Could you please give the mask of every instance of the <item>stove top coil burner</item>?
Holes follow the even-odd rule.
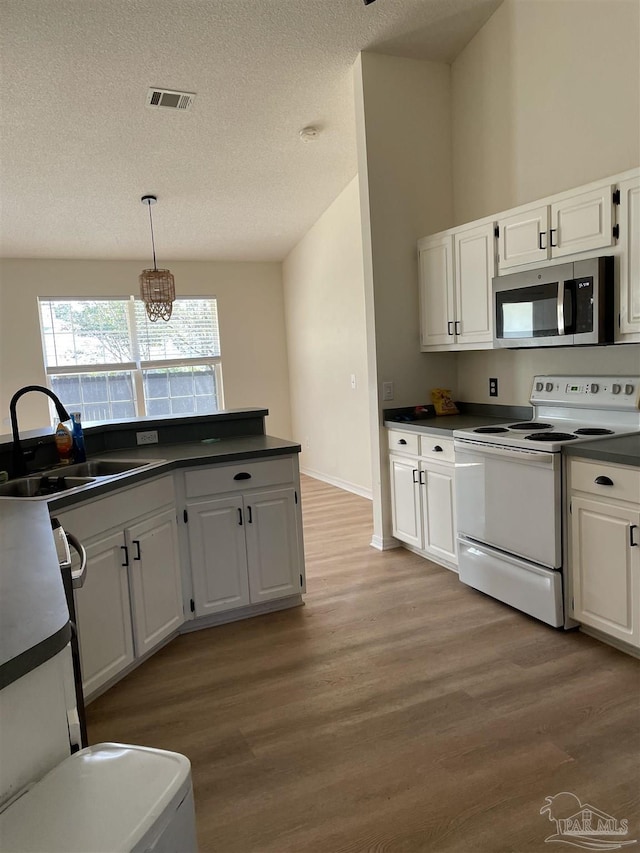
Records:
[[[545,430],[552,429],[552,424],[537,422],[526,422],[511,424],[509,425],[509,429],[514,430],[521,430],[525,431],[536,430]]]
[[[566,441],[575,440],[579,437],[574,434],[571,434],[559,432],[542,432],[535,434],[525,436],[526,440],[547,442],[558,441]]]
[[[580,428],[574,431],[576,435],[596,436],[603,435],[610,435],[614,434],[614,430],[603,428]]]
[[[489,434],[507,433],[509,429],[502,427],[482,427],[473,429],[474,433]]]

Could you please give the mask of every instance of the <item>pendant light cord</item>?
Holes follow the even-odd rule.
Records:
[[[150,224],[151,235],[152,243],[153,256],[154,266],[154,270],[157,270],[156,257],[154,235],[151,210],[151,203],[147,202],[149,210]]]

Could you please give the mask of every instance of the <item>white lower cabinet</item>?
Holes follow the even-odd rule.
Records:
[[[455,470],[452,439],[437,438],[427,435],[420,435],[418,439],[418,456],[403,453],[400,443],[408,433],[399,431],[389,431],[391,496],[392,504],[392,530],[394,537],[449,568],[457,566],[455,506]],[[414,441],[409,441],[407,446],[414,447]]]
[[[185,473],[186,512],[195,614],[199,617],[300,594],[305,590],[300,497],[298,487],[297,460],[293,456],[278,459],[225,465]]]
[[[134,636],[134,645],[137,655],[144,654],[180,627],[184,620],[180,565],[178,547],[176,514],[173,507],[127,528],[125,532],[128,553]]]
[[[55,514],[63,526],[83,542],[87,552],[87,570],[84,586],[74,591],[84,693],[87,698],[178,629],[184,620],[173,477],[165,477],[125,489],[116,494],[84,503],[75,509]]]
[[[83,691],[86,698],[103,684],[109,681],[134,660],[134,652],[127,564],[124,558],[124,540],[122,531],[92,540],[86,543],[88,571],[84,587],[75,591],[75,603],[81,660]],[[65,519],[64,526],[70,529],[75,529]]]
[[[570,467],[571,490],[570,499],[570,556],[571,614],[575,620],[608,636],[640,648],[640,470],[589,461],[571,460]]]

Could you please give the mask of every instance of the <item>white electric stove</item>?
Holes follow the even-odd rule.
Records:
[[[640,432],[640,376],[535,376],[530,399],[533,406],[533,419],[453,432],[456,460],[456,500],[458,539],[459,576],[461,581],[556,627],[565,626],[562,569],[562,499],[563,493],[562,448],[568,445]]]
[[[494,445],[552,452],[558,452],[567,444],[632,433],[640,430],[640,376],[624,377],[602,376],[595,377],[538,376],[534,380],[530,401],[534,410],[533,419],[453,432],[454,438],[470,441],[483,441]]]

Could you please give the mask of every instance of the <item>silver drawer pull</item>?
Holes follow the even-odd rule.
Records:
[[[596,478],[594,482],[598,485],[613,486],[614,482],[607,476],[601,475]]]

